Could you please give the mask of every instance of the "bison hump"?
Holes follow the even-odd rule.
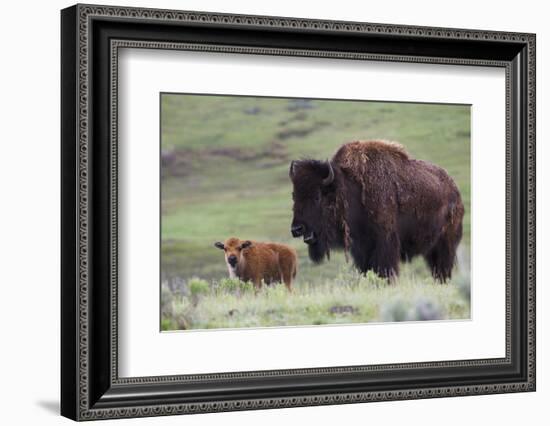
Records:
[[[395,142],[382,140],[370,140],[368,141],[357,141],[344,144],[336,153],[332,160],[343,168],[351,169],[364,166],[369,162],[399,160],[410,160],[409,154],[401,144]]]
[[[404,147],[398,143],[380,140],[372,140],[370,141],[358,141],[345,144],[339,149],[333,158],[333,163],[339,166],[342,171],[350,178],[361,185],[363,190],[363,201],[364,203],[370,185],[369,180],[375,182],[380,191],[387,192],[388,196],[392,190],[392,186],[396,179],[396,175],[399,175],[409,164],[410,158]]]

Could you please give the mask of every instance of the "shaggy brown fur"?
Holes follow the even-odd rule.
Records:
[[[308,245],[310,258],[318,263],[329,256],[331,248],[341,248],[350,252],[358,269],[362,272],[373,270],[382,276],[389,277],[398,274],[400,259],[406,261],[417,255],[424,256],[435,278],[443,282],[450,277],[456,257],[456,249],[462,237],[462,223],[464,209],[458,188],[444,169],[427,162],[411,158],[404,148],[397,143],[382,141],[357,141],[343,145],[328,163],[310,159],[292,162],[290,173],[294,188],[294,215],[292,230],[294,236],[303,236]]]
[[[292,292],[292,282],[296,275],[297,271],[297,255],[295,250],[291,247],[283,244],[267,242],[259,242],[247,240],[243,240],[233,237],[227,239],[224,243],[216,242],[215,246],[224,250],[227,267],[231,278],[238,278],[244,281],[252,281],[257,291],[261,288],[262,281],[267,284],[274,282],[284,282],[288,290]]]

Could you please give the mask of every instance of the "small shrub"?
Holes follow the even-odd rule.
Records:
[[[221,280],[217,283],[216,288],[218,292],[240,295],[244,293],[248,293],[253,291],[254,287],[251,282],[244,282],[236,278],[226,278]]]
[[[237,291],[238,288],[239,290],[240,281],[239,279],[231,278],[225,278],[218,281],[217,286],[216,286],[218,290],[229,293],[233,293]]]
[[[406,302],[400,298],[395,298],[382,305],[380,311],[380,318],[382,322],[394,322],[407,321],[409,317],[408,312],[408,307]]]
[[[168,318],[162,318],[161,321],[161,330],[164,331],[175,330],[179,328],[174,324],[172,320]]]
[[[172,315],[174,299],[174,295],[165,282],[163,282],[161,286],[161,311],[163,315],[168,316]]]
[[[194,278],[189,281],[189,288],[191,295],[196,297],[199,296],[204,295],[208,293],[210,289],[210,286],[208,282],[204,280],[198,278]]]
[[[384,278],[381,277],[373,271],[369,270],[364,277],[363,281],[368,284],[375,287],[387,286],[388,284],[388,280]]]
[[[249,293],[254,291],[254,284],[251,282],[247,282],[239,281],[239,291],[242,293]]]
[[[415,305],[409,314],[408,319],[415,321],[434,320],[438,320],[443,318],[442,311],[441,307],[434,302],[426,299],[420,299],[416,301]]]
[[[262,288],[263,288],[267,296],[267,297],[276,298],[281,302],[289,296],[289,294],[287,288],[279,283],[273,283],[269,285],[267,285],[263,284]]]

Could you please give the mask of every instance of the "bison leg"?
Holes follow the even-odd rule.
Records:
[[[430,251],[426,254],[425,258],[431,270],[433,278],[442,283],[444,283],[447,279],[451,278],[452,273],[452,269],[454,265],[454,253],[452,254],[447,242],[443,239],[440,239]]]
[[[462,233],[461,224],[456,229],[448,231],[442,235],[431,250],[426,254],[425,258],[431,269],[432,275],[435,279],[442,283],[451,278],[453,268],[455,263],[456,255],[456,249],[460,241]]]
[[[386,237],[379,237],[376,246],[374,253],[373,260],[374,271],[380,276],[384,278],[392,278],[398,275],[399,271],[399,265],[401,249],[400,248],[400,241],[397,233],[391,233]]]
[[[257,276],[252,279],[256,295],[261,289],[262,285],[262,280],[260,276]]]
[[[391,233],[386,236],[378,236],[374,242],[365,241],[356,243],[356,239],[353,240],[352,249],[351,251],[356,267],[364,274],[371,270],[375,272],[380,276],[384,278],[391,278],[397,275],[399,271],[400,249],[400,243],[397,233]]]

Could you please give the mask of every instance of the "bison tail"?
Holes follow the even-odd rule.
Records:
[[[460,198],[460,195],[457,194],[457,199],[450,202],[448,210],[448,219],[450,224],[455,226],[459,223],[461,223],[464,215],[464,207]]]
[[[456,202],[452,202],[449,207],[448,218],[449,224],[435,245],[425,257],[431,268],[433,277],[440,282],[443,283],[452,277],[452,271],[456,261],[456,250],[461,240],[463,231],[462,224],[464,208],[460,199]]]

